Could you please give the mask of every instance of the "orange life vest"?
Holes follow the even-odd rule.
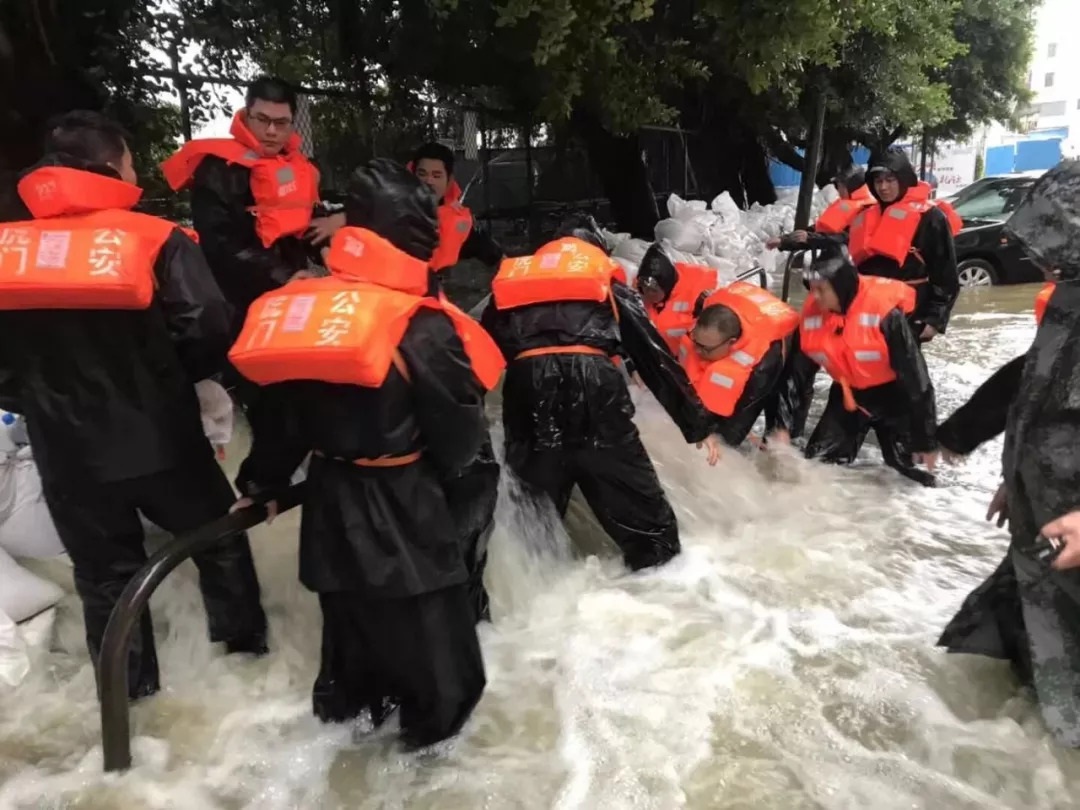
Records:
[[[178,191],[188,185],[200,163],[209,154],[250,169],[250,187],[255,203],[250,209],[256,219],[256,232],[264,246],[268,247],[284,236],[300,236],[310,227],[314,205],[319,201],[319,175],[317,169],[300,151],[300,136],[294,133],[289,139],[281,153],[275,156],[262,156],[260,143],[246,126],[244,111],[238,111],[234,116],[230,131],[232,138],[190,140],[160,166],[171,188]]]
[[[720,303],[736,312],[743,332],[726,357],[712,362],[699,358],[689,335],[684,336],[679,342],[678,357],[702,402],[711,412],[724,417],[732,416],[754,370],[765,356],[773,342],[783,339],[793,333],[800,323],[798,312],[767,291],[743,281],[735,281],[730,285],[714,293],[705,301],[704,309]]]
[[[717,274],[714,268],[676,262],[675,266],[678,276],[676,283],[662,308],[646,306],[650,317],[672,354],[676,354],[682,337],[686,335],[694,324],[694,307],[702,293],[714,290],[717,285]]]
[[[0,223],[0,310],[54,309],[146,309],[152,302],[156,281],[154,265],[160,250],[176,226],[164,220],[128,210],[139,200],[143,190],[128,183],[92,172],[62,167],[42,167],[24,176],[18,185],[19,194],[35,219],[22,222]]]
[[[505,364],[499,348],[478,323],[448,303],[427,296],[428,264],[408,255],[371,231],[350,227],[340,229],[333,238],[327,261],[332,273],[330,277],[294,281],[257,299],[250,307],[241,334],[228,354],[231,362],[246,377],[261,385],[294,380],[314,380],[379,388],[395,363],[405,372],[397,349],[413,315],[422,307],[442,310],[450,317],[470,359],[474,371],[485,388],[494,387]]]
[[[800,349],[843,387],[845,406],[851,412],[857,408],[851,391],[873,388],[894,381],[897,377],[890,363],[889,350],[881,329],[881,322],[888,313],[899,307],[907,315],[915,309],[915,292],[911,286],[893,279],[859,276],[859,290],[845,315],[824,311],[812,295],[807,298],[802,311],[800,326]]]
[[[1056,284],[1052,282],[1046,284],[1039,292],[1035,298],[1034,305],[1036,323],[1041,325],[1043,319],[1050,299],[1055,289]]]
[[[915,187],[909,191],[907,198],[920,201],[927,202],[941,210],[945,215],[948,221],[952,235],[956,236],[963,228],[963,220],[950,203],[944,200],[935,200],[930,198],[934,190],[927,181],[919,181]]]
[[[496,307],[501,310],[517,308],[534,304],[564,301],[605,301],[611,298],[611,284],[616,264],[600,248],[573,237],[565,237],[546,244],[533,255],[503,260],[492,284],[492,293]]]
[[[862,185],[847,199],[838,199],[828,206],[814,224],[814,230],[819,233],[834,234],[842,233],[848,229],[855,218],[863,209],[876,202],[866,185]]]
[[[461,190],[456,181],[451,180],[442,204],[438,208],[439,242],[431,260],[431,268],[438,272],[457,263],[462,249],[471,232],[473,225],[473,220],[470,210],[460,203]]]
[[[888,257],[902,267],[912,252],[912,244],[922,215],[931,208],[931,203],[913,198],[910,193],[901,200],[888,206],[883,212],[881,206],[877,204],[867,207],[857,215],[850,226],[849,248],[854,264],[860,265],[872,256],[879,255]]]

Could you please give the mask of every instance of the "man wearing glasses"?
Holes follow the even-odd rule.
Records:
[[[260,296],[297,276],[310,275],[309,248],[303,237],[312,225],[312,212],[319,198],[317,169],[300,151],[300,136],[295,132],[296,94],[281,78],[259,77],[247,89],[245,108],[236,113],[230,130],[231,138],[194,140],[188,143],[161,165],[164,175],[174,189],[191,188],[192,216],[200,244],[222,291],[234,308],[234,331],[239,329],[250,303]]]

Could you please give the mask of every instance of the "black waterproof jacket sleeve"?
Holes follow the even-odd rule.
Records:
[[[158,284],[158,301],[179,359],[192,383],[211,377],[224,367],[229,346],[232,309],[223,296],[198,245],[180,230],[175,229],[160,251],[155,267]]]
[[[615,283],[612,288],[618,313],[622,345],[633,362],[635,370],[690,443],[700,442],[709,434],[710,417],[680,364],[668,350],[661,336],[649,318],[641,298],[636,293],[620,283]]]
[[[785,363],[784,341],[780,340],[773,343],[754,370],[730,417],[713,416],[713,429],[728,445],[737,446],[744,441],[783,378]],[[783,423],[777,427],[786,427]]]
[[[0,340],[0,409],[15,413],[23,413],[20,397],[20,385],[16,376],[12,358],[8,354],[6,349],[7,343]]]
[[[846,245],[848,241],[848,235],[846,231],[836,234],[807,231],[807,242],[800,242],[794,239],[791,234],[784,235],[781,239],[779,250],[789,252],[797,252],[807,250],[820,250],[838,244]]]
[[[923,214],[913,241],[913,247],[918,251],[925,266],[928,280],[925,291],[917,290],[919,298],[915,319],[923,324],[934,327],[940,334],[946,331],[952,310],[960,290],[954,241],[946,215],[939,209],[935,207]]]
[[[896,404],[909,414],[910,448],[911,452],[929,452],[936,448],[936,415],[935,394],[921,349],[906,317],[900,309],[894,309],[882,319],[881,328],[889,351],[890,363],[897,376],[896,384],[905,402]]]
[[[1018,394],[1026,355],[1021,355],[1000,368],[975,391],[969,399],[937,428],[937,441],[946,450],[961,455],[968,455],[984,443],[993,439],[1004,431],[1010,406]]]
[[[474,221],[473,226],[459,253],[459,260],[476,260],[486,265],[494,267],[500,263],[504,256],[504,252],[483,226]]]
[[[192,218],[203,250],[219,284],[229,300],[238,310],[237,317],[242,317],[248,305],[259,296],[282,285],[297,271],[306,265],[305,248],[296,238],[286,237],[269,248],[264,247],[255,230],[255,219],[248,209],[254,203],[250,188],[250,171],[241,165],[229,164],[214,156],[206,156],[194,173],[191,195]]]

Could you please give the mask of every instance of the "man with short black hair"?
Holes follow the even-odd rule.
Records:
[[[202,248],[223,292],[235,309],[233,330],[238,330],[252,300],[296,277],[311,274],[312,261],[305,235],[312,225],[312,214],[319,197],[319,172],[300,150],[300,137],[295,128],[297,101],[295,91],[281,79],[264,76],[253,81],[246,92],[245,107],[234,115],[229,138],[198,139],[187,143],[161,166],[167,180],[174,189],[191,188],[192,217]]]
[[[431,260],[431,267],[436,274],[464,260],[474,259],[493,268],[503,258],[503,251],[484,230],[477,228],[471,212],[461,203],[462,189],[454,178],[455,158],[452,150],[440,143],[432,142],[423,145],[415,152],[409,166],[419,180],[431,190],[438,202],[440,243]]]
[[[174,224],[130,210],[141,197],[123,129],[97,112],[75,112],[59,118],[50,129],[45,157],[22,176],[18,191],[34,219],[0,226],[0,330],[10,338],[0,345],[0,400],[6,409],[24,414],[51,515],[74,565],[75,584],[83,603],[88,645],[95,662],[111,609],[130,579],[146,562],[140,513],[172,533],[185,533],[226,514],[235,497],[203,431],[195,383],[220,371],[229,342],[231,312],[197,245]],[[195,555],[213,641],[224,641],[229,652],[266,652],[266,619],[259,602],[259,587],[246,537],[240,536]],[[134,699],[159,690],[158,673],[150,615],[145,613],[129,657],[129,695]]]

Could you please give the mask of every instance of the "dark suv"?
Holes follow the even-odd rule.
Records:
[[[967,187],[949,200],[964,222],[964,228],[955,238],[960,284],[965,287],[1034,282],[1042,280],[1041,272],[1025,255],[1018,245],[1004,234],[1004,226],[1010,215],[1024,198],[1037,178],[1026,174],[984,178]]]

